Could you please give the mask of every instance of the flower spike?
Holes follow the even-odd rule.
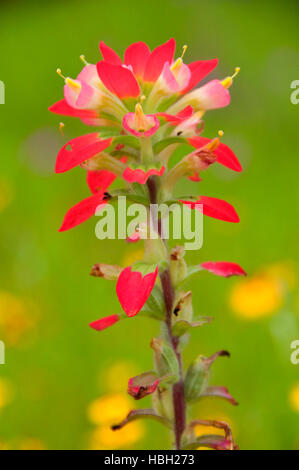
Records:
[[[222,142],[223,130],[211,139],[204,135],[204,116],[207,111],[224,107],[230,103],[230,87],[239,70],[223,80],[213,79],[202,85],[201,81],[216,68],[219,59],[193,61],[188,64],[184,62],[187,45],[183,46],[181,56],[175,58],[175,40],[171,38],[151,51],[146,43],[139,41],[127,46],[123,58],[101,40],[99,46],[102,58],[97,64],[89,64],[83,55],[79,56],[84,66],[74,78],[63,75],[61,69],[56,70],[64,82],[62,99],[48,108],[52,113],[79,118],[87,126],[97,126],[96,131],[73,138],[63,145],[57,156],[55,173],[63,173],[77,166],[85,173],[86,182],[91,194],[69,209],[59,230],[66,231],[84,222],[101,211],[113,214],[105,205],[119,201],[118,214],[128,208],[128,215],[134,213],[136,203],[143,207],[126,228],[118,225],[118,233],[125,243],[139,242],[138,261],[124,268],[116,264],[94,263],[90,275],[94,278],[116,282],[116,295],[124,312],[117,314],[109,314],[89,324],[94,331],[103,331],[124,319],[139,315],[162,323],[161,334],[150,341],[153,352],[153,370],[129,378],[127,393],[136,400],[151,395],[152,407],[130,411],[122,421],[111,426],[112,431],[117,431],[136,419],[153,418],[173,432],[173,441],[177,450],[208,448],[218,450],[232,450],[237,448],[230,427],[223,421],[207,419],[188,421],[190,405],[207,397],[224,399],[233,405],[238,404],[225,386],[209,386],[210,370],[217,357],[230,355],[223,349],[208,357],[200,351],[188,367],[184,367],[181,347],[187,343],[193,329],[210,323],[212,317],[194,315],[192,290],[181,286],[193,274],[204,270],[221,277],[246,276],[245,272],[239,264],[223,261],[209,261],[189,266],[185,254],[189,244],[170,248],[166,240],[169,236],[169,214],[163,209],[172,210],[175,201],[214,219],[235,223],[240,220],[233,206],[222,199],[206,196],[176,198],[175,186],[183,178],[200,183],[201,173],[217,162],[236,172],[240,172],[242,167],[234,152]],[[198,436],[198,426],[212,427],[221,432]],[[173,212],[173,237],[179,238],[178,228],[182,228]],[[101,225],[110,224],[107,216],[97,224],[96,235],[102,240]],[[116,187],[117,178],[121,183],[121,187]],[[64,126],[61,122],[59,126],[61,134]]]

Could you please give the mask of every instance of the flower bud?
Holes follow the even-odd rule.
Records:
[[[175,324],[177,321],[184,320],[191,323],[193,316],[192,297],[192,293],[193,292],[189,291],[187,292],[180,292],[176,305],[173,311],[174,315],[173,316],[173,323]]]
[[[229,353],[226,351],[220,351],[211,356],[212,357],[207,358],[201,355],[196,358],[190,365],[187,371],[184,383],[185,385],[185,396],[187,401],[192,401],[196,400],[200,396],[202,392],[206,387],[209,374],[209,370],[211,366],[217,357],[222,356],[229,356]]]
[[[153,393],[152,398],[152,404],[154,409],[157,414],[173,422],[174,416],[172,393],[171,389],[164,389],[160,390],[159,388]]]
[[[99,264],[95,264],[92,268],[90,275],[94,276],[95,277],[100,277],[109,280],[117,280],[120,273],[121,273],[122,269],[120,266],[116,265],[111,265],[100,263]]]
[[[177,285],[185,279],[187,272],[187,265],[184,259],[185,251],[183,246],[177,246],[171,251],[170,258],[170,272],[173,285],[175,286]]]
[[[164,340],[160,339],[153,338],[151,342],[151,346],[154,351],[154,359],[155,367],[157,371],[160,376],[171,375],[175,375],[173,376],[179,377],[179,366],[177,358],[175,353],[171,347]]]

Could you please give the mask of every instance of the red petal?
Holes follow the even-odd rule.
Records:
[[[88,171],[87,174],[87,183],[89,187],[91,192],[94,194],[100,191],[104,192],[113,182],[116,178],[115,174],[107,170],[101,170],[99,171]]]
[[[80,224],[88,219],[94,215],[97,207],[101,204],[106,204],[106,201],[103,200],[103,193],[97,193],[81,201],[70,209],[66,214],[64,218],[63,222],[59,230],[60,232],[68,230]]]
[[[212,152],[217,156],[217,162],[233,170],[238,172],[242,171],[242,167],[236,156],[232,150],[226,145],[220,142],[219,146]],[[196,136],[187,140],[192,146],[196,148],[201,148],[213,140],[204,137]]]
[[[175,40],[172,38],[164,44],[157,47],[151,54],[147,62],[144,73],[144,81],[150,82],[154,82],[160,75],[164,66],[165,62],[169,62],[170,65],[173,60],[175,49]]]
[[[114,93],[120,98],[138,97],[140,93],[140,89],[137,81],[132,72],[128,68],[118,65],[113,65],[106,62],[102,61],[97,64],[97,68],[99,76],[106,88],[113,93]]]
[[[201,264],[202,268],[207,270],[212,273],[219,276],[228,277],[235,275],[241,275],[246,276],[246,273],[238,264],[230,262],[205,262]]]
[[[155,175],[162,176],[165,170],[165,166],[162,166],[160,170],[159,170],[155,168],[144,171],[145,170],[139,168],[135,169],[128,167],[125,169],[123,175],[122,175],[125,180],[131,183],[136,182],[140,184],[145,184],[150,176]]]
[[[70,141],[62,147],[58,154],[56,162],[55,171],[57,173],[61,173],[69,170],[73,168],[86,160],[91,158],[102,151],[110,145],[112,141],[112,138],[101,140],[98,133],[92,133],[86,135],[75,138]],[[67,147],[71,147],[70,149]]]
[[[118,55],[113,49],[108,46],[102,41],[101,40],[99,47],[103,57],[105,61],[111,64],[116,65],[122,65],[122,61]]]
[[[98,114],[96,111],[92,110],[85,110],[72,108],[72,107],[68,105],[65,99],[61,99],[63,100],[58,101],[48,108],[52,113],[68,116],[76,117],[84,119],[94,119],[98,118]]]
[[[121,273],[118,279],[116,287],[116,293],[124,311],[130,317],[135,316],[139,312],[146,302],[154,286],[158,272],[158,266],[154,272],[148,274],[143,277],[140,272],[132,271],[130,267],[126,267]]]
[[[96,321],[90,323],[89,326],[94,329],[98,331],[101,331],[113,325],[117,322],[119,321],[119,316],[116,314],[115,314],[100,319]]]
[[[189,64],[188,66],[191,72],[191,77],[187,87],[180,93],[185,93],[192,89],[194,87],[206,76],[216,67],[218,63],[218,59],[213,59],[211,60],[207,60],[197,61]]]
[[[139,78],[143,78],[145,68],[149,57],[151,53],[149,47],[143,42],[137,42],[132,44],[126,49],[124,59],[124,63],[127,65],[131,65],[133,69],[134,74]]]
[[[156,113],[157,116],[161,116],[165,118],[166,121],[171,123],[172,125],[176,125],[187,119],[192,116],[193,112],[193,108],[189,105],[183,109],[178,113],[175,115],[170,114],[162,112],[158,113]]]
[[[180,120],[184,120],[187,119],[192,116],[193,112],[193,110],[192,106],[189,105],[183,109],[179,112],[177,113],[176,117],[180,119]]]
[[[196,204],[200,204],[203,206],[202,209],[203,214],[207,216],[221,220],[235,223],[239,222],[239,218],[235,210],[232,205],[223,200],[211,197],[202,196],[195,202],[191,201],[187,201],[181,200],[179,201],[188,206],[192,209],[194,209]],[[198,210],[202,210],[199,207]]]

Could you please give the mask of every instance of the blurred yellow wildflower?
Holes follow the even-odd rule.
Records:
[[[139,249],[125,253],[125,255],[123,259],[123,265],[126,266],[130,266],[134,263],[143,259],[144,255],[144,251],[143,248],[139,248]]]
[[[87,415],[90,422],[97,426],[90,434],[89,439],[89,448],[93,450],[99,449],[118,449],[129,448],[144,436],[145,430],[143,423],[138,421],[130,423],[121,430],[111,431],[111,425],[121,422],[134,407],[132,399],[128,395],[119,392],[126,390],[128,379],[135,374],[134,365],[125,361],[118,361],[110,366],[104,373],[101,373],[101,380],[109,391],[114,392],[100,397],[90,403],[87,409]]]
[[[33,306],[29,306],[22,300],[7,291],[0,291],[0,330],[1,338],[7,345],[14,346],[19,342],[24,333],[32,329],[35,323],[32,313],[34,310]],[[29,313],[29,308],[30,310],[30,316]]]
[[[239,316],[248,319],[254,319],[270,315],[276,312],[282,306],[286,292],[294,288],[296,281],[295,271],[290,263],[285,262],[281,262],[266,267],[260,272],[246,279],[243,279],[237,282],[232,289],[229,300],[231,309]]]
[[[291,389],[289,395],[289,401],[291,408],[295,411],[299,413],[299,383],[296,383]]]
[[[8,450],[10,449],[9,444],[5,442],[0,440],[0,451],[4,450]]]
[[[46,448],[43,442],[37,438],[29,437],[21,440],[19,446],[19,450],[45,450]]]
[[[108,392],[122,392],[126,390],[129,378],[137,375],[137,371],[132,363],[125,361],[120,361],[115,363],[107,370],[102,373],[100,379],[101,383],[105,382]]]
[[[122,420],[129,412],[132,408],[131,402],[129,398],[125,395],[120,393],[115,393],[100,397],[89,404],[87,411],[88,418],[93,424],[100,425],[110,425]]]
[[[121,449],[130,447],[143,437],[144,433],[144,428],[142,423],[136,421],[129,424],[122,429],[115,431],[111,430],[110,426],[104,426],[98,427],[91,433],[90,440],[90,450],[97,450]]]
[[[2,378],[0,378],[0,409],[2,408],[11,402],[13,397],[13,387],[11,383],[11,382],[6,379]]]

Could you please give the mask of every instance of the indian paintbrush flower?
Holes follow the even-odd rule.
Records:
[[[185,196],[176,199],[175,186],[179,180],[186,177],[195,184],[202,180],[202,174],[213,164],[220,164],[238,173],[242,167],[233,151],[222,142],[223,130],[213,140],[203,135],[205,114],[210,110],[227,106],[231,99],[229,89],[237,73],[224,79],[214,79],[202,85],[201,81],[217,67],[218,59],[200,60],[188,64],[184,63],[187,47],[183,47],[182,55],[175,59],[175,42],[172,38],[152,51],[144,42],[136,42],[126,49],[123,59],[101,40],[100,49],[103,58],[95,64],[90,64],[81,56],[84,66],[76,78],[65,77],[59,68],[57,71],[64,81],[63,98],[49,108],[52,113],[79,118],[85,125],[94,127],[96,131],[75,138],[66,143],[57,155],[55,173],[63,173],[78,166],[86,171],[86,181],[91,194],[71,208],[66,214],[60,231],[68,230],[87,220],[116,198],[118,193],[111,185],[120,178],[126,188],[121,190],[123,195],[143,201],[145,208],[152,204],[169,204],[174,200],[215,219],[237,223],[239,218],[233,206],[220,198],[200,195],[196,199]],[[152,409],[132,410],[122,422],[114,425],[113,430],[121,429],[131,421],[145,417],[156,419],[174,432],[174,444],[177,449],[192,449],[207,446],[214,449],[236,449],[229,426],[221,421],[199,420],[188,423],[186,411],[189,403],[210,396],[224,399],[236,406],[236,402],[224,386],[208,386],[210,366],[218,356],[229,355],[225,350],[208,357],[198,356],[185,371],[181,355],[182,346],[186,343],[193,328],[203,326],[211,321],[211,317],[194,317],[191,291],[180,288],[190,275],[203,270],[225,277],[246,274],[237,263],[223,262],[205,262],[195,266],[187,266],[184,248],[179,246],[169,250],[158,222],[154,241],[142,236],[142,224],[126,240],[132,242],[143,241],[145,245],[143,261],[124,267],[99,263],[93,266],[91,275],[116,282],[116,292],[123,312],[106,316],[89,324],[92,329],[101,331],[124,319],[138,315],[150,317],[163,323],[160,337],[152,339],[151,346],[154,352],[154,370],[129,379],[127,392],[137,400],[152,394]],[[206,435],[199,437],[193,432],[197,424],[209,426],[224,430],[225,436]],[[171,158],[175,150],[182,146],[189,149],[176,165],[172,165]]]

